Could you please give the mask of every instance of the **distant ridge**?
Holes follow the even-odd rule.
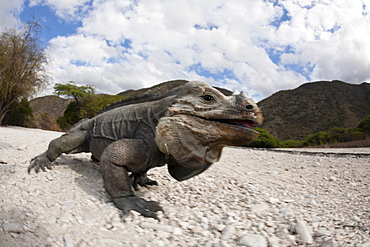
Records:
[[[370,114],[370,84],[365,82],[361,84],[350,84],[345,82],[334,80],[336,81],[322,81],[306,83],[293,90],[288,90],[280,91],[261,101],[258,104],[261,108],[265,118],[264,124],[261,127],[267,130],[273,135],[283,140],[288,139],[299,139],[303,138],[307,135],[321,131],[325,131],[335,127],[345,127],[343,128],[355,127],[361,119]]]

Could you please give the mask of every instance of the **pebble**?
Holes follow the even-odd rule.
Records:
[[[23,225],[18,223],[11,222],[9,223],[4,223],[3,226],[4,231],[14,233],[24,233]]]
[[[306,244],[311,244],[313,243],[313,239],[311,234],[310,233],[307,225],[305,221],[299,220],[295,226],[295,230],[297,233],[301,238],[303,243]]]
[[[268,243],[265,237],[262,236],[257,234],[244,234],[239,240],[239,242],[240,246],[255,247],[267,247],[268,245]]]
[[[268,204],[264,203],[260,203],[258,204],[254,204],[250,206],[250,211],[254,213],[262,213],[269,210],[269,208]]]
[[[235,232],[236,229],[235,228],[233,225],[228,225],[222,232],[221,240],[227,240],[232,237]]]
[[[64,238],[64,247],[74,247],[74,243],[73,240],[70,235],[64,235],[63,240]]]

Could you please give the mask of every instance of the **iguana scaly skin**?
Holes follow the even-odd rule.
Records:
[[[219,160],[223,146],[244,146],[257,138],[259,133],[253,130],[253,125],[262,123],[262,115],[257,105],[246,96],[244,92],[237,95],[226,96],[216,89],[203,82],[193,81],[173,89],[166,93],[147,98],[144,103],[142,97],[140,103],[128,102],[116,105],[90,119],[80,122],[60,137],[51,141],[47,151],[37,156],[31,160],[28,172],[33,169],[37,172],[51,168],[51,163],[63,153],[91,152],[94,160],[99,160],[105,187],[117,207],[127,214],[130,210],[134,210],[147,217],[157,218],[156,211],[163,210],[157,202],[145,200],[136,196],[132,187],[152,185],[157,183],[148,178],[146,174],[149,169],[167,164],[168,170],[172,177],[179,181],[183,181],[203,172],[213,163]]]

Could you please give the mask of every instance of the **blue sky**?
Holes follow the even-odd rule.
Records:
[[[0,0],[0,31],[18,27],[35,15],[45,27],[41,36],[49,62],[47,69],[51,79],[49,87],[42,94],[51,94],[54,83],[65,83],[72,81],[82,85],[87,84],[95,86],[98,92],[115,94],[124,90],[151,86],[161,82],[176,79],[203,80],[213,85],[246,92],[258,101],[280,90],[292,89],[308,81],[329,80],[341,80],[352,83],[370,82],[370,0],[278,0],[274,1],[242,0],[209,0],[205,1],[193,0],[47,0]]]

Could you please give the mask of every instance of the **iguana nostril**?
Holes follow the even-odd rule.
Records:
[[[251,110],[255,107],[253,105],[249,104],[247,105],[245,105],[245,109],[247,110]]]

